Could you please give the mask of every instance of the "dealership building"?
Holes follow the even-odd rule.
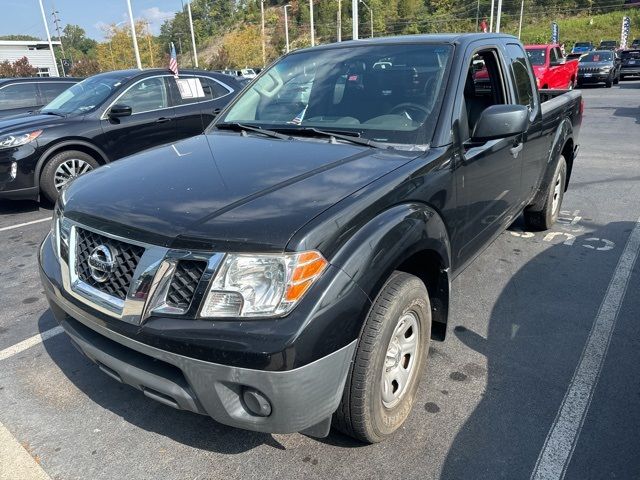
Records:
[[[6,60],[13,62],[23,57],[27,57],[30,64],[37,68],[39,76],[47,77],[52,76],[57,76],[54,61],[52,57],[48,42],[39,40],[33,41],[28,41],[0,40],[0,63]],[[54,46],[60,46],[60,41],[51,41]]]

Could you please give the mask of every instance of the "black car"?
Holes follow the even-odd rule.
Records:
[[[625,50],[621,52],[621,60],[620,79],[630,76],[636,76],[640,75],[640,47],[638,48]]]
[[[331,424],[364,442],[382,441],[401,426],[415,404],[431,338],[445,338],[452,280],[523,212],[529,228],[549,229],[558,217],[576,158],[583,106],[580,91],[538,90],[526,51],[515,37],[496,34],[450,34],[366,39],[294,51],[277,61],[245,88],[202,135],[133,156],[79,178],[63,189],[55,209],[53,227],[40,249],[41,278],[54,316],[80,350],[108,375],[169,406],[208,415],[231,426],[267,432],[327,435]],[[482,83],[473,77],[483,71]]]
[[[607,50],[597,50],[589,53],[581,57],[579,61],[578,74],[578,86],[589,84],[604,83],[606,87],[610,88],[614,84],[618,84],[620,77],[620,64],[616,58],[615,52]]]
[[[632,43],[631,44],[631,49],[635,49],[640,48],[640,39],[634,39]]]
[[[0,118],[29,112],[38,109],[47,104],[55,98],[62,92],[80,81],[81,79],[68,77],[64,78],[54,77],[30,77],[26,78],[16,78],[0,79]]]
[[[201,133],[217,114],[243,87],[229,76],[201,71],[181,71],[178,79],[165,69],[114,71],[95,75],[69,88],[39,111],[32,114],[0,121],[0,198],[37,199],[41,194],[50,201],[55,201],[59,191],[68,181],[97,167],[148,148],[172,142]]]
[[[604,40],[600,42],[598,49],[599,50],[607,50],[612,51],[617,49],[618,47],[618,42],[614,40]]]

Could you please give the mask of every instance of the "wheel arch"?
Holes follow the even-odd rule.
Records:
[[[392,273],[397,270],[415,275],[423,281],[429,293],[432,312],[432,339],[443,340],[446,334],[446,327],[448,319],[451,263],[451,250],[448,232],[444,220],[434,207],[420,203],[409,203],[395,206],[383,212],[368,222],[347,241],[330,262],[342,269],[365,293],[371,301],[375,299]]]
[[[38,161],[35,172],[35,179],[36,185],[39,189],[42,169],[48,160],[58,153],[68,150],[77,150],[92,156],[97,161],[102,165],[104,165],[110,162],[108,156],[100,148],[85,140],[77,139],[60,141],[47,148]]]

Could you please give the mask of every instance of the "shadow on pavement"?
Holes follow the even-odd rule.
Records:
[[[30,212],[34,212],[40,210],[40,206],[38,202],[32,201],[24,201],[4,200],[0,200],[0,215],[7,214],[13,214]],[[48,210],[52,210],[52,207],[43,204],[42,207],[44,207]]]
[[[633,222],[619,222],[595,227],[593,231],[576,233],[572,246],[564,244],[565,237],[561,235],[554,244],[519,268],[501,292],[491,312],[485,337],[450,319],[450,331],[466,346],[484,355],[487,360],[486,388],[480,402],[457,434],[446,456],[441,475],[442,479],[504,479],[529,478],[572,376],[617,262]],[[583,246],[592,244],[597,237],[615,239],[617,246],[606,252]],[[530,241],[539,241],[546,233],[542,232]]]

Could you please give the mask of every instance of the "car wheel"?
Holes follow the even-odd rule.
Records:
[[[78,177],[98,167],[99,163],[91,156],[81,151],[67,150],[57,154],[47,161],[42,171],[40,182],[40,188],[43,195],[46,199],[52,202],[56,201],[60,190],[69,182]]]
[[[607,88],[611,88],[613,83],[612,80],[613,79],[607,79],[607,81],[605,83],[605,87]]]
[[[548,185],[545,197],[545,202],[541,210],[535,211],[528,209],[524,210],[524,217],[527,227],[531,230],[549,230],[558,218],[562,203],[566,183],[567,167],[565,158],[561,155],[558,161],[551,181]]]
[[[334,426],[344,433],[364,442],[371,443],[380,442],[395,432],[405,421],[412,409],[423,372],[429,347],[431,327],[431,311],[427,289],[420,279],[410,274],[396,271],[390,277],[375,300],[367,317],[347,379],[341,403],[334,416]]]

